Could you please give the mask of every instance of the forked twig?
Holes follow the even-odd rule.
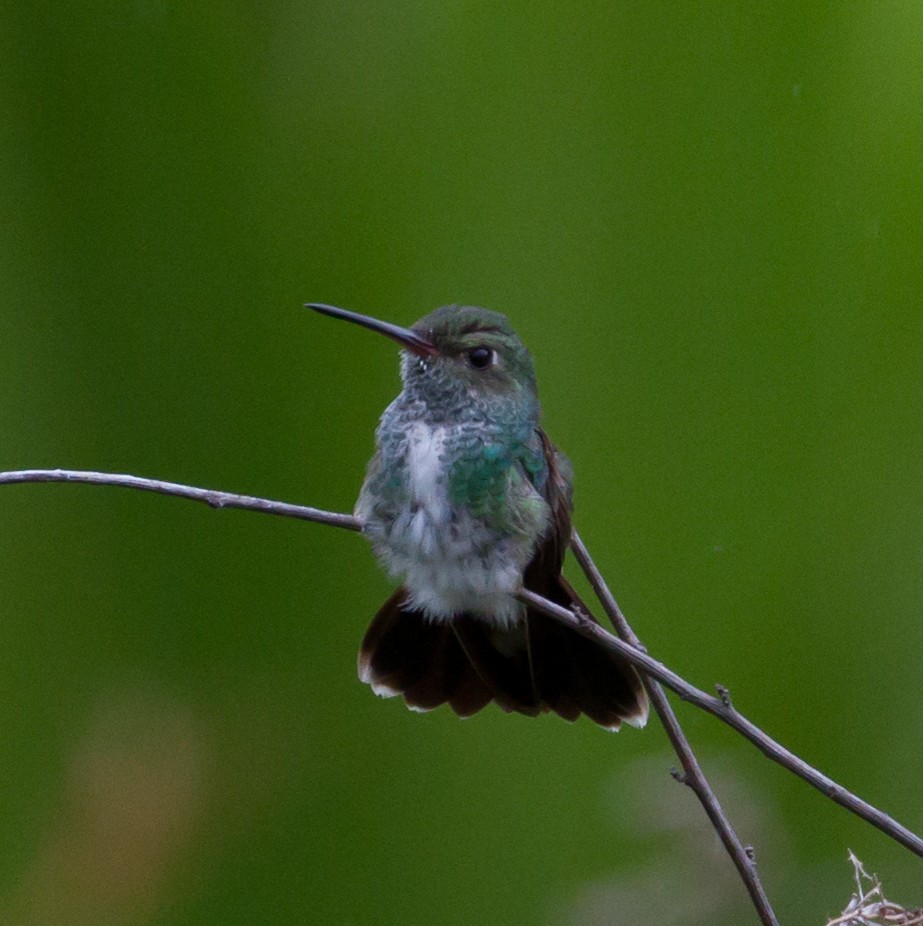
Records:
[[[545,613],[593,637],[678,694],[681,698],[714,715],[753,743],[766,755],[850,811],[873,825],[919,856],[923,858],[923,838],[904,827],[888,815],[867,803],[780,745],[734,708],[724,688],[721,697],[712,696],[694,686],[642,650],[629,645],[599,626],[581,620],[570,611],[527,591],[522,596]],[[71,482],[121,486],[201,501],[215,508],[231,507],[321,523],[356,531],[360,530],[359,522],[353,516],[261,498],[218,491],[127,475],[56,469],[33,469],[0,473],[0,485],[31,482]]]
[[[674,776],[694,792],[738,871],[761,919],[766,926],[777,926],[778,922],[758,873],[752,847],[744,846],[704,774],[660,683],[648,676],[641,675],[652,704],[683,767],[683,774]],[[628,623],[578,533],[574,530],[571,545],[575,557],[591,584],[598,599],[612,622],[617,634],[622,640],[636,648],[641,646],[641,642]]]
[[[652,679],[675,691],[680,697],[719,718],[757,746],[765,755],[923,858],[923,839],[886,814],[864,801],[780,745],[735,709],[726,690],[719,686],[719,697],[710,696],[637,647],[637,640],[580,539],[575,534],[573,550],[623,640],[593,622],[526,590],[520,592],[520,599],[627,659],[647,677],[652,700],[683,763],[687,783],[693,788],[736,863],[765,924],[776,923],[768,903],[761,907],[754,892],[754,885],[762,892],[750,854],[733,832],[702,775],[662,690]],[[33,469],[0,473],[0,484],[47,482],[68,482],[119,486],[201,501],[215,508],[237,508],[320,523],[358,532],[360,525],[355,517],[304,506],[129,475],[58,469]],[[741,864],[741,851],[747,863]]]
[[[685,700],[714,715],[753,743],[769,758],[816,788],[832,800],[868,822],[919,856],[923,858],[923,839],[874,806],[866,802],[806,762],[773,739],[735,708],[726,687],[717,684],[718,697],[712,696],[690,684],[667,669],[664,675],[651,673]],[[627,622],[611,595],[599,571],[588,557],[580,565],[586,569],[594,588],[605,589],[618,622],[630,632]],[[580,559],[580,547],[574,547],[575,555]]]
[[[638,668],[677,693],[681,698],[714,715],[752,742],[768,757],[818,789],[832,800],[873,825],[917,855],[923,858],[923,839],[886,814],[858,797],[779,744],[734,708],[725,689],[721,698],[712,696],[685,681],[682,677],[645,653],[625,643],[601,627],[591,622],[579,620],[573,613],[528,591],[523,591],[519,596],[534,607],[566,623],[615,652],[620,654]]]

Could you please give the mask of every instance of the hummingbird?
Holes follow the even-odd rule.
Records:
[[[572,722],[583,713],[604,728],[617,731],[623,722],[643,727],[648,713],[647,697],[637,672],[627,661],[516,599],[522,587],[565,607],[590,614],[561,572],[571,535],[572,467],[539,426],[540,408],[532,357],[503,314],[466,304],[440,307],[407,328],[334,306],[309,302],[306,307],[378,332],[401,345],[401,392],[383,412],[376,433],[376,446],[354,511],[379,563],[400,585],[376,614],[359,646],[358,677],[382,697],[402,696],[410,709],[425,712],[447,703],[458,716],[469,717],[494,701],[502,710],[532,716],[551,711]]]

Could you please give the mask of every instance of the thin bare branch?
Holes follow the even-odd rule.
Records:
[[[779,744],[742,714],[733,706],[727,687],[717,685],[718,697],[711,696],[680,679],[655,676],[684,699],[717,717],[753,743],[769,758],[803,779],[834,801],[868,822],[919,856],[923,858],[923,839],[886,814],[860,798]],[[633,636],[632,631],[601,574],[590,558],[579,538],[575,537],[574,552],[588,576],[594,588],[611,606],[616,625]],[[682,681],[680,685],[673,684],[677,680]]]
[[[213,508],[237,508],[320,523],[355,531],[360,530],[360,524],[354,516],[255,497],[201,488],[131,475],[60,469],[32,469],[0,473],[0,485],[6,484],[46,482],[65,482],[116,486],[151,492],[203,502]]]
[[[730,701],[709,695],[687,682],[679,675],[641,650],[635,649],[593,622],[579,617],[572,612],[528,591],[521,591],[520,598],[531,606],[565,623],[614,652],[618,653],[638,668],[676,692],[681,698],[714,715],[752,742],[768,757],[811,784],[831,799],[873,825],[919,856],[923,858],[923,839],[900,824],[888,815],[864,801],[783,747],[736,710]]]
[[[642,679],[652,704],[683,767],[683,773],[674,775],[694,792],[738,871],[762,922],[767,926],[778,926],[778,922],[758,872],[752,847],[745,847],[723,809],[699,764],[662,686],[653,678],[642,674]],[[594,591],[621,639],[636,648],[641,646],[640,641],[626,620],[578,533],[574,530],[571,546],[577,560],[593,587]]]
[[[644,652],[623,641],[597,624],[528,591],[523,591],[519,597],[534,607],[596,640],[675,692],[684,700],[714,715],[753,743],[768,757],[803,779],[848,810],[870,823],[917,855],[923,858],[923,839],[884,813],[861,799],[780,745],[734,708],[725,689],[721,697],[714,697],[685,681],[682,677]],[[352,516],[258,498],[123,475],[54,469],[17,471],[0,473],[0,484],[32,482],[77,482],[128,487],[202,501],[215,507],[233,507],[307,520],[353,530],[360,530],[357,520]]]

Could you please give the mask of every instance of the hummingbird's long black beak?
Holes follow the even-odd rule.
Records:
[[[439,349],[434,343],[411,329],[405,328],[358,313],[325,304],[307,303],[304,307],[312,309],[322,314],[346,320],[382,334],[396,341],[404,348],[419,356],[435,356],[439,354]]]

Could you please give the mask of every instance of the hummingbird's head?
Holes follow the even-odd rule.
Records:
[[[456,397],[499,398],[515,401],[535,402],[536,386],[533,362],[526,347],[501,314],[480,307],[454,305],[441,307],[418,321],[409,329],[350,311],[320,304],[307,304],[309,308],[331,316],[344,319],[376,331],[398,342],[403,348],[401,375],[406,387],[415,392],[432,397],[449,394]]]
[[[455,381],[474,394],[512,397],[524,392],[533,396],[536,391],[534,368],[531,356],[521,340],[512,329],[504,315],[480,307],[452,305],[437,309],[414,324],[411,330],[434,348],[433,353],[421,353],[407,345],[401,372],[406,383],[411,378],[429,378]]]

